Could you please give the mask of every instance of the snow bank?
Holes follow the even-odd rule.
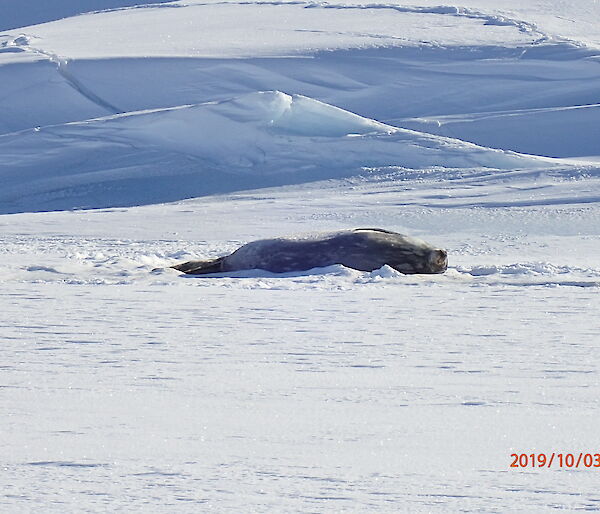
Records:
[[[418,46],[425,41],[443,45],[488,45],[517,46],[534,42],[540,38],[540,33],[523,29],[523,23],[508,21],[498,23],[499,17],[486,15],[470,10],[458,10],[452,7],[443,9],[402,9],[393,4],[332,4],[312,2],[206,2],[202,0],[150,5],[144,9],[132,9],[94,13],[27,28],[26,33],[38,39],[47,52],[71,59],[88,59],[112,57],[208,57],[212,58],[281,57],[311,53],[316,51],[352,48],[375,48],[387,46]],[[444,30],[431,30],[438,25]]]
[[[329,2],[206,3],[198,1],[155,3],[137,9],[133,0],[113,0],[102,3],[105,11],[85,14],[37,26],[20,27],[0,36],[0,133],[82,120],[105,115],[221,100],[253,92],[274,89],[302,94],[390,124],[467,140],[479,145],[541,155],[578,157],[592,155],[597,134],[597,108],[575,113],[568,109],[597,103],[597,51],[553,33],[566,6],[552,0],[542,21],[538,10],[520,6],[508,0],[504,6],[473,0],[460,5],[429,5],[418,1],[408,6],[381,3]],[[78,13],[96,8],[96,2],[59,1],[50,8],[38,0],[28,0],[29,10],[21,2],[2,2],[14,27],[17,10],[25,16],[43,12],[59,13],[63,7]],[[592,28],[587,23],[598,7],[580,6],[567,9],[582,28],[578,36],[589,37]]]
[[[405,127],[473,142],[481,145],[498,147],[538,155],[544,155],[553,157],[600,156],[600,104],[505,111],[403,120],[399,123]]]
[[[273,91],[254,93],[227,101],[132,113],[49,127],[0,136],[0,176],[5,186],[0,194],[2,212],[31,211],[147,204],[242,189],[344,177],[358,174],[366,167],[400,166],[407,168],[422,168],[430,166],[449,166],[459,168],[485,167],[503,169],[550,166],[552,161],[485,148],[455,140],[401,129],[380,123],[306,97]]]

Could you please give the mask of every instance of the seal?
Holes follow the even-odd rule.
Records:
[[[372,271],[387,265],[404,274],[433,274],[446,272],[447,266],[447,252],[419,239],[401,234],[381,229],[361,228],[328,233],[319,233],[254,241],[241,247],[229,255],[210,260],[190,261],[170,267],[184,273],[195,275],[255,269],[278,273],[301,271],[338,264],[361,271]]]

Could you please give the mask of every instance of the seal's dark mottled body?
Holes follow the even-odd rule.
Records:
[[[443,273],[447,267],[447,254],[445,250],[436,248],[419,239],[380,229],[356,229],[330,233],[262,240],[248,243],[229,255],[212,260],[190,261],[172,267],[187,274],[205,274],[253,269],[260,269],[276,273],[300,271],[337,264],[363,271],[372,271],[387,265],[405,274],[428,273]]]

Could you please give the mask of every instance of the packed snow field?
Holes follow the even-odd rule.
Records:
[[[413,1],[409,3],[139,1],[9,0],[0,5],[0,370],[1,455],[0,508],[8,512],[197,511],[403,512],[599,510],[598,468],[511,468],[511,453],[600,453],[597,437],[600,359],[600,263],[600,4],[592,0],[531,2],[525,7],[515,0]],[[388,267],[365,273],[339,265],[280,275],[254,270],[201,277],[183,276],[168,266],[187,260],[220,257],[257,238],[355,227],[380,227],[420,237],[449,251],[449,270],[441,275],[404,275]]]

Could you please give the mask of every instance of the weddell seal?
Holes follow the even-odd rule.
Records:
[[[210,260],[192,261],[172,266],[175,270],[194,275],[256,269],[277,273],[301,271],[338,264],[361,271],[372,271],[380,268],[386,264],[404,274],[432,274],[445,272],[447,268],[447,252],[431,245],[422,240],[382,229],[366,229],[360,228],[329,233],[319,233],[254,241],[241,247],[229,255]]]

